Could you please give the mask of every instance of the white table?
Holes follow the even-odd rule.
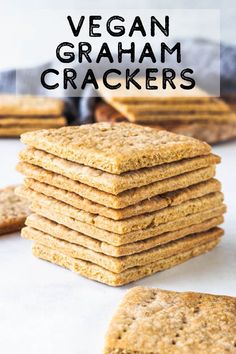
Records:
[[[128,286],[120,288],[112,288],[81,277],[67,270],[35,258],[31,254],[31,243],[20,238],[18,233],[6,236],[0,237],[0,352],[4,354],[93,354],[101,353],[106,329],[113,313],[127,289],[136,285],[142,285],[180,291],[188,290],[231,295],[236,296],[236,164],[236,142],[214,147],[215,152],[222,156],[222,163],[218,168],[218,178],[222,181],[228,210],[224,226],[226,233],[225,237],[219,246],[208,254],[196,258],[167,271],[154,275]],[[0,142],[0,187],[13,183],[21,182],[22,178],[14,169],[17,159],[17,154],[23,148],[18,140],[2,140]]]

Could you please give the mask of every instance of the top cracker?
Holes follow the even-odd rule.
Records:
[[[26,133],[21,136],[21,141],[28,145],[69,160],[115,174],[120,174],[124,172],[171,162],[201,155],[209,154],[211,149],[208,144],[195,139],[167,132],[128,123],[98,123],[76,127],[65,127],[58,129],[52,129]]]
[[[34,96],[24,95],[20,96],[12,95],[0,95],[0,116],[58,116],[62,115],[64,110],[64,104],[62,100],[46,97]]]
[[[106,337],[105,354],[120,353],[138,354],[145,353],[177,354],[184,353],[203,353],[207,354],[220,353],[236,353],[236,343],[235,337],[236,331],[236,298],[232,297],[189,292],[181,293],[156,289],[150,289],[141,287],[137,287],[128,292],[112,320]]]

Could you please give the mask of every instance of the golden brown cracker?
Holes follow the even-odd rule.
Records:
[[[33,148],[28,148],[20,152],[20,160],[43,168],[49,171],[62,175],[71,179],[109,193],[116,195],[126,190],[144,186],[159,181],[189,172],[208,167],[219,163],[221,157],[211,154],[183,160],[149,168],[144,168],[137,171],[126,172],[120,175],[115,175],[86,166],[80,165],[76,163],[59,158],[55,156]]]
[[[135,287],[128,291],[123,299],[110,323],[106,337],[105,343],[104,354],[123,354],[127,353],[132,354],[157,353],[167,354],[172,353],[235,353],[236,313],[236,298],[227,296],[190,292],[179,292],[141,287]]]
[[[160,235],[166,232],[175,231],[188,226],[202,222],[204,220],[217,216],[221,215],[226,212],[226,208],[223,204],[218,207],[208,209],[204,213],[204,218],[202,212],[186,216],[167,223],[161,224],[157,226],[151,226],[145,229],[134,231],[124,234],[119,234],[102,229],[98,228],[93,225],[84,223],[80,221],[54,211],[55,210],[48,210],[48,208],[45,208],[38,204],[34,203],[31,207],[32,212],[58,223],[78,232],[91,237],[108,243],[114,246],[118,246],[146,239]]]
[[[78,194],[54,187],[48,184],[31,179],[26,178],[24,181],[24,186],[49,197],[51,197],[70,205],[78,209],[81,209],[93,214],[98,214],[114,220],[119,220],[126,219],[130,217],[159,210],[172,205],[177,205],[185,201],[203,196],[210,193],[221,191],[221,183],[215,179],[213,179],[173,192],[171,192],[145,200],[137,204],[121,209],[116,209],[108,208],[102,205],[81,197]]]
[[[27,133],[23,134],[21,138],[22,142],[32,147],[43,150],[62,158],[115,174],[120,174],[124,172],[171,162],[202,155],[208,155],[211,150],[210,146],[203,142],[194,139],[176,135],[165,131],[161,131],[128,123],[110,124],[112,123],[96,123],[94,124],[88,124],[77,127],[65,127],[58,129],[53,129]]]
[[[115,273],[120,273],[130,268],[146,265],[171,256],[185,252],[208,242],[214,241],[216,237],[214,232],[218,231],[220,229],[214,228],[205,232],[189,235],[178,240],[172,241],[160,246],[135,254],[119,257],[114,257],[103,254],[81,246],[77,244],[73,244],[54,237],[36,229],[29,227],[23,228],[21,233],[22,237],[63,253],[70,257],[87,261],[100,266]]]
[[[28,177],[54,186],[58,188],[67,190],[78,194],[82,197],[111,208],[116,209],[121,209],[138,203],[142,201],[170,191],[182,189],[198,183],[212,179],[215,174],[215,165],[211,166],[177,176],[173,178],[166,179],[162,181],[152,183],[146,186],[131,189],[123,192],[117,195],[113,195],[73,180],[64,176],[45,170],[42,168],[26,163],[21,162],[17,166],[17,170]]]
[[[27,202],[15,194],[15,190],[16,186],[10,186],[0,190],[0,235],[20,230],[23,226],[26,218],[29,215],[28,202]]]
[[[66,125],[66,118],[64,117],[57,117],[51,118],[45,117],[47,118],[41,117],[36,117],[38,118],[32,117],[25,118],[13,117],[0,117],[0,127],[3,128],[12,128],[14,127],[19,129],[21,127],[23,128],[36,127],[39,129],[46,128],[61,127],[65,125]]]
[[[223,223],[223,216],[219,215],[210,219],[205,218],[209,216],[209,211],[201,213],[202,220],[206,219],[198,224],[193,224],[189,226],[173,232],[167,232],[155,237],[119,246],[113,246],[106,242],[103,242],[80,233],[36,214],[31,214],[26,221],[26,225],[31,228],[36,229],[57,238],[92,250],[109,256],[118,257],[130,255],[142,252],[167,243],[184,237],[191,234],[206,231]]]
[[[0,116],[57,116],[61,116],[64,110],[64,104],[62,100],[53,98],[36,96],[24,95],[8,95],[0,95]]]
[[[101,282],[111,286],[121,286],[140,279],[160,271],[165,270],[174,266],[182,263],[194,257],[207,252],[214,248],[220,242],[220,237],[218,239],[199,246],[192,249],[181,254],[175,255],[144,266],[131,268],[119,274],[111,272],[93,263],[81,260],[70,257],[60,252],[36,243],[33,246],[33,254],[37,257],[66,268],[87,278]],[[221,234],[219,231],[219,237]]]
[[[29,188],[23,187],[17,188],[17,194],[22,197],[27,199],[31,203],[44,209],[48,209],[49,215],[51,211],[56,211],[56,212],[72,218],[86,224],[92,225],[100,229],[119,234],[123,234],[138,230],[142,230],[152,226],[153,227],[181,218],[185,216],[216,207],[221,206],[223,202],[223,194],[220,192],[211,193],[199,198],[192,199],[175,206],[169,206],[163,209],[150,213],[148,213],[121,220],[114,220],[96,214],[92,214],[81,209],[77,209],[70,205],[38,192],[36,192]]]

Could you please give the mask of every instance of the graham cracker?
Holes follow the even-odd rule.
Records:
[[[235,353],[236,313],[236,298],[229,296],[190,292],[179,292],[157,289],[141,287],[135,287],[128,291],[123,299],[110,323],[107,333],[105,343],[104,354],[133,354],[160,353],[164,354],[175,353]]]
[[[90,262],[77,259],[68,256],[60,252],[39,244],[34,244],[32,250],[34,255],[37,257],[66,268],[87,278],[101,282],[111,286],[119,286],[127,284],[145,277],[157,272],[167,269],[184,262],[194,257],[207,252],[214,248],[220,242],[220,237],[212,241],[196,247],[190,250],[147,265],[128,269],[119,274],[111,272],[101,267]],[[218,235],[221,235],[220,231]]]
[[[81,182],[96,188],[116,195],[128,189],[145,185],[171,177],[219,163],[220,159],[218,156],[211,154],[168,164],[157,166],[150,168],[145,168],[138,171],[133,171],[125,173],[121,175],[114,175],[68,161],[54,156],[45,152],[31,148],[27,148],[20,153],[20,160],[41,167],[47,170],[63,175],[67,177]]]
[[[135,118],[135,124],[138,124],[152,128],[154,128],[153,126],[157,125],[155,128],[160,130],[166,129],[165,124],[176,122],[180,124],[186,124],[197,123],[201,124],[205,123],[220,124],[226,123],[230,124],[235,124],[235,117],[236,119],[235,113],[231,112],[225,113],[218,112],[206,113],[200,113],[196,112],[184,114],[180,112],[160,113],[151,112],[149,113],[136,113]],[[131,120],[127,115],[126,119],[120,120],[126,122]],[[124,118],[124,115],[120,116]],[[108,120],[102,120],[105,122]]]
[[[48,208],[45,208],[38,204],[34,203],[31,206],[31,211],[37,214],[69,228],[91,237],[108,243],[114,246],[118,246],[129,243],[147,239],[156,236],[160,235],[166,232],[175,231],[188,226],[191,225],[202,222],[203,215],[201,210],[201,213],[192,214],[176,219],[173,221],[155,226],[151,226],[145,229],[134,231],[124,234],[119,234],[102,229],[96,227],[96,226],[84,223],[80,221],[59,213],[52,210],[49,211]],[[225,213],[226,209],[225,205],[222,204],[221,206],[212,208],[206,210],[206,214],[203,216],[208,219]]]
[[[23,226],[26,218],[29,214],[28,203],[24,200],[17,196],[14,191],[15,191],[16,186],[10,186],[0,190],[0,235],[6,234],[20,230]]]
[[[85,166],[56,157],[55,156],[33,148],[27,148],[20,153],[20,160],[43,168],[52,172],[54,172],[74,180],[106,192],[116,195],[126,190],[136,188],[179,175],[212,165],[217,164],[221,161],[219,156],[211,154],[207,155],[170,163],[148,168],[144,168],[137,171],[126,172],[120,175],[115,175],[86,166]]]
[[[78,209],[81,209],[90,213],[94,214],[98,214],[114,220],[119,220],[142,214],[148,212],[159,210],[168,206],[168,200],[158,196],[146,200],[134,205],[121,209],[112,209],[79,196],[78,194],[57,188],[41,182],[31,179],[26,178],[24,181],[24,186],[31,189],[35,191],[56,199],[72,206]]]
[[[117,96],[111,97],[109,98],[109,102],[117,102],[125,104],[129,104],[129,103],[133,104],[142,105],[143,103],[148,104],[154,104],[154,105],[158,102],[164,104],[168,103],[175,104],[197,103],[201,104],[204,103],[215,102],[216,103],[220,101],[218,100],[220,99],[211,97],[205,92],[201,95],[191,96],[183,96],[182,94],[179,96],[170,96],[172,95],[164,96],[158,96],[154,95],[144,96],[140,95],[135,97],[136,96]]]
[[[220,117],[222,118],[219,120],[215,120],[215,116],[214,115],[210,115],[205,118],[203,116],[200,121],[196,119],[195,121],[194,116],[195,115],[191,115],[189,120],[185,119],[184,121],[181,121],[181,116],[176,115],[172,115],[172,117],[166,117],[170,119],[167,119],[162,121],[158,121],[158,117],[156,121],[154,121],[149,123],[141,122],[137,123],[144,126],[147,126],[153,128],[158,128],[162,127],[162,129],[169,130],[166,128],[182,125],[184,126],[189,124],[189,125],[193,124],[204,125],[220,126],[224,126],[226,124],[230,124],[235,125],[236,123],[236,114],[234,113],[230,113],[228,114],[217,115],[218,119]]]
[[[19,126],[1,127],[0,125],[0,136],[3,137],[9,138],[12,137],[19,137],[21,134],[34,131],[37,131],[42,128],[41,124],[40,126],[33,126],[35,127],[29,126]],[[53,128],[57,126],[57,124],[54,125],[50,125],[51,128]]]
[[[119,220],[113,220],[96,214],[92,214],[80,209],[77,209],[63,202],[58,201],[55,198],[49,197],[41,193],[33,191],[32,189],[24,187],[17,188],[17,194],[26,199],[30,202],[48,209],[49,215],[51,210],[52,210],[87,224],[95,226],[98,228],[119,234],[127,233],[138,230],[142,230],[152,226],[157,226],[161,224],[169,222],[182,217],[215,207],[222,205],[223,201],[223,194],[220,192],[211,193],[202,197],[190,200],[175,206],[171,206],[155,212],[143,214],[140,216],[135,216],[127,219]]]
[[[125,117],[131,122],[135,123],[140,122],[150,122],[154,121],[169,120],[174,118],[172,117],[180,117],[179,121],[180,120],[191,120],[191,116],[198,120],[202,120],[208,119],[208,115],[214,114],[216,121],[221,121],[221,114],[232,114],[232,110],[230,106],[224,102],[219,100],[206,103],[203,104],[187,102],[183,103],[179,102],[174,102],[176,103],[166,101],[165,103],[156,101],[151,103],[140,102],[139,104],[130,102],[123,103],[116,101],[112,101],[108,102]]]
[[[99,253],[87,248],[61,240],[50,235],[30,227],[27,227],[22,229],[21,233],[22,237],[63,253],[64,254],[70,257],[91,262],[115,273],[120,273],[130,268],[146,265],[171,256],[188,251],[207,242],[214,241],[216,237],[214,233],[219,230],[218,227],[205,232],[189,235],[176,241],[172,241],[166,244],[135,254],[119,257],[114,257],[108,256],[102,253]]]
[[[74,127],[65,127],[58,129],[43,130],[41,131],[22,134],[21,141],[30,146],[50,153],[62,158],[115,174],[121,174],[121,173],[146,167],[150,167],[202,155],[206,155],[210,153],[211,149],[209,145],[203,142],[190,138],[173,134],[165,131],[161,131],[128,123],[110,124],[112,123],[96,123]]]
[[[163,102],[158,102],[157,99],[155,103],[154,101],[148,103],[144,102],[140,102],[139,104],[131,102],[122,103],[115,101],[111,101],[114,107],[126,115],[144,112],[145,113],[149,113],[153,112],[158,114],[159,113],[168,112],[166,113],[179,112],[183,113],[196,112],[203,112],[207,113],[212,112],[231,112],[230,106],[222,101],[207,102],[199,104],[199,102],[193,103],[195,102],[168,102],[166,101],[164,105]]]
[[[172,205],[177,205],[185,201],[203,196],[210,193],[221,191],[221,183],[215,179],[213,179],[173,192],[171,192],[145,200],[135,205],[121,209],[111,209],[81,197],[78,194],[54,187],[50,185],[31,179],[26,178],[24,181],[24,186],[45,195],[56,199],[74,207],[88,212],[93,214],[97,214],[115,220],[120,220],[139,215],[159,210]]]
[[[27,127],[25,128],[32,127],[40,127],[37,129],[43,128],[60,127],[66,125],[66,121],[67,122],[65,117],[56,117],[52,118],[38,117],[37,118],[33,117],[24,118],[14,117],[0,117],[0,127],[6,128],[11,127],[18,127],[16,128],[23,127]]]
[[[54,237],[92,250],[109,256],[116,257],[131,255],[137,253],[139,253],[164,244],[184,237],[191,234],[206,231],[223,223],[224,218],[220,215],[210,219],[205,219],[209,216],[209,211],[201,213],[201,218],[206,220],[198,224],[194,224],[185,228],[172,232],[167,232],[155,237],[140,241],[135,242],[120,246],[113,246],[106,242],[103,242],[80,233],[36,214],[31,214],[26,221],[26,225],[34,229],[41,231]]]
[[[209,123],[217,125],[218,124],[227,123],[227,124],[236,122],[236,115],[232,112],[223,113],[219,112],[207,112],[209,113],[201,112],[192,112],[190,115],[188,112],[182,113],[184,112],[151,112],[148,114],[145,112],[140,113],[136,111],[136,117],[137,123],[142,125],[161,130],[163,129],[172,131],[168,129],[169,125],[187,124],[195,123],[196,124],[205,124]],[[97,105],[94,112],[96,122],[127,122],[130,120],[126,116],[117,110],[112,106],[108,104],[102,102]],[[173,108],[175,107],[173,102]]]
[[[209,180],[215,176],[215,166],[211,166],[177,176],[176,177],[153,183],[146,186],[131,189],[123,192],[117,195],[113,195],[73,180],[58,174],[45,170],[42,168],[26,163],[21,162],[17,166],[17,170],[26,176],[47,184],[52,185],[58,188],[73,192],[80,195],[82,197],[112,209],[121,209],[138,203],[142,201],[165,193],[171,191],[185,188],[198,183]]]
[[[64,110],[64,104],[62,100],[57,99],[53,98],[36,96],[24,95],[20,96],[12,95],[0,95],[0,116],[57,116],[61,116]]]
[[[212,179],[195,184],[185,188],[169,192],[166,193],[161,195],[161,197],[167,198],[169,202],[169,205],[172,206],[178,205],[191,199],[198,198],[206,195],[211,193],[218,192],[221,190],[221,183],[216,179],[212,178]]]

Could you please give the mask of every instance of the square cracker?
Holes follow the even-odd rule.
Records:
[[[17,166],[17,170],[26,176],[48,184],[80,195],[80,196],[102,205],[115,209],[121,209],[158,195],[171,191],[185,188],[198,183],[209,180],[215,176],[215,167],[214,165],[194,171],[188,172],[178,176],[149,184],[149,185],[131,189],[123,192],[117,195],[113,195],[81,183],[66,177],[59,174],[53,173],[42,168],[26,163],[21,162]]]
[[[219,232],[219,237],[213,241],[197,246],[192,249],[182,253],[166,258],[157,261],[146,265],[127,269],[121,273],[115,273],[93,263],[84,260],[76,259],[56,250],[37,243],[33,244],[33,254],[37,257],[66,268],[87,278],[101,282],[111,286],[119,286],[124,285],[163,270],[167,269],[184,262],[194,257],[207,252],[214,248],[219,243],[221,232]]]
[[[168,101],[167,99],[163,105],[163,100],[159,102],[158,98],[157,98],[149,102],[141,101],[139,103],[130,101],[123,102],[118,100],[111,100],[109,103],[118,111],[131,122],[135,123],[138,122],[151,122],[156,120],[158,123],[161,120],[167,121],[172,119],[173,121],[173,116],[177,117],[181,120],[197,120],[208,119],[207,117],[214,113],[216,121],[221,121],[221,114],[228,114],[232,113],[230,106],[223,101],[215,99],[208,102],[200,102],[183,101],[181,102],[177,100],[175,101]]]
[[[20,230],[23,226],[26,218],[29,215],[28,202],[27,202],[15,194],[15,190],[16,186],[10,186],[0,190],[0,235],[6,234]]]
[[[191,234],[206,231],[223,223],[224,219],[221,213],[223,212],[219,210],[218,215],[217,214],[212,217],[209,212],[202,212],[199,218],[194,218],[193,223],[188,226],[172,232],[167,232],[155,237],[148,238],[148,239],[130,243],[119,246],[114,246],[108,243],[85,235],[53,221],[36,214],[31,214],[26,221],[26,225],[34,229],[41,231],[54,237],[92,250],[109,256],[118,257],[125,256],[141,252],[181,238]]]
[[[49,211],[47,207],[46,208],[36,203],[31,205],[31,211],[37,214],[69,228],[83,234],[99,240],[104,241],[114,246],[119,246],[133,242],[146,239],[163,234],[163,233],[171,231],[175,231],[193,224],[201,222],[203,215],[205,216],[204,220],[217,216],[221,215],[226,212],[226,208],[224,204],[217,207],[212,207],[208,209],[203,212],[202,211],[197,213],[188,215],[163,224],[159,224],[158,226],[151,226],[145,229],[134,231],[124,234],[120,234],[114,233],[80,221],[54,211],[53,209]]]
[[[177,111],[170,112],[150,112],[149,114],[146,112],[136,112],[135,117],[137,124],[143,122],[144,125],[152,127],[160,130],[163,129],[171,131],[173,130],[166,128],[165,124],[170,124],[174,122],[177,124],[192,123],[198,124],[200,125],[204,123],[213,125],[213,124],[221,126],[223,124],[231,124],[233,125],[236,121],[236,114],[232,111],[227,112],[223,113],[219,112],[193,112],[191,113],[187,112],[185,113]],[[129,121],[128,117],[118,111],[113,107],[107,104],[101,103],[96,106],[95,111],[95,118],[96,122],[114,122]]]
[[[46,128],[61,127],[65,125],[66,125],[66,118],[64,117],[53,117],[47,118],[49,117],[36,117],[38,118],[32,117],[23,118],[15,117],[0,117],[0,127],[3,128],[18,128],[22,127],[23,128],[38,127],[38,129]]]
[[[194,139],[170,133],[166,131],[161,131],[128,123],[113,124],[109,123],[97,123],[93,124],[89,124],[78,127],[67,127],[56,129],[44,130],[23,134],[21,138],[22,142],[32,147],[46,151],[62,158],[115,174],[120,174],[124,172],[171,162],[202,155],[206,155],[210,153],[211,149],[208,144]]]
[[[43,128],[45,129],[63,127],[61,126],[67,125],[66,120],[65,118],[61,118],[47,119],[32,119],[30,124],[21,122],[27,120],[23,118],[19,119],[16,119],[16,121],[14,125],[13,120],[7,122],[6,123],[7,119],[3,121],[0,116],[0,136],[3,137],[18,137],[22,134],[25,133],[39,130]],[[36,121],[40,121],[40,123],[38,122]]]
[[[27,199],[33,204],[48,210],[49,215],[54,211],[77,220],[86,224],[92,225],[100,229],[105,230],[119,234],[123,234],[138,230],[142,230],[151,226],[155,226],[175,220],[182,217],[202,211],[214,208],[223,204],[223,194],[220,192],[211,193],[198,198],[192,199],[175,206],[169,206],[160,210],[121,220],[115,220],[101,216],[102,215],[93,214],[77,208],[51,197],[49,197],[41,193],[33,191],[31,188],[21,187],[16,191],[20,196]]]
[[[27,227],[22,229],[21,233],[22,237],[36,242],[45,246],[63,253],[64,254],[74,258],[91,262],[115,273],[120,273],[130,268],[146,265],[177,254],[182,253],[206,243],[216,240],[219,236],[219,228],[213,228],[207,231],[189,235],[180,239],[167,243],[139,253],[120,257],[114,257],[106,255],[100,252],[97,252],[82,246],[64,241],[38,230],[30,227]]]
[[[64,110],[64,102],[58,99],[46,97],[25,95],[20,96],[14,95],[0,95],[0,116],[26,116],[24,117],[31,116],[61,116]]]
[[[175,96],[171,95],[165,96],[158,96],[154,95],[144,96],[112,96],[107,98],[107,102],[118,102],[124,104],[133,104],[142,105],[143,103],[147,104],[149,103],[154,105],[158,102],[162,104],[171,103],[176,104],[183,103],[181,104],[192,103],[208,103],[213,101],[217,103],[220,99],[208,96],[206,92],[201,91],[202,95],[198,90],[198,95],[192,96],[176,95],[176,91],[174,91]],[[106,95],[104,95],[105,103],[106,101]]]
[[[29,147],[20,152],[20,160],[45,169],[98,189],[115,195],[127,190],[147,185],[159,181],[210,166],[220,163],[220,157],[212,154],[201,156],[161,165],[128,172],[119,175],[115,175],[86,166],[66,160],[40,150]]]
[[[181,112],[163,113],[153,113],[151,114],[144,113],[136,115],[137,124],[148,126],[154,128],[156,124],[156,129],[163,129],[168,130],[168,125],[174,122],[180,124],[189,124],[193,123],[204,124],[212,124],[219,125],[224,123],[227,124],[236,124],[236,117],[235,113],[231,112],[225,113],[199,113],[195,112],[186,114],[182,114]],[[108,121],[104,119],[103,121]]]
[[[215,101],[199,104],[199,102],[193,103],[195,102],[184,102],[186,103],[176,102],[174,105],[173,102],[165,102],[165,104],[162,102],[158,102],[150,104],[150,102],[147,103],[143,102],[139,104],[133,103],[121,103],[115,102],[113,103],[114,107],[127,116],[132,113],[135,117],[136,112],[140,113],[143,112],[144,114],[153,112],[156,113],[161,113],[168,112],[166,113],[176,112],[180,112],[184,114],[191,112],[203,112],[207,113],[216,112],[231,112],[230,106],[222,101]]]
[[[115,220],[120,220],[145,213],[150,212],[164,208],[168,206],[169,200],[166,198],[159,196],[154,197],[146,200],[134,205],[132,205],[122,209],[113,209],[91,201],[88,199],[82,197],[75,193],[67,191],[33,179],[27,178],[24,181],[24,186],[49,197],[53,197],[57,200],[61,201],[78,209],[81,209],[90,213],[99,215]]]
[[[19,136],[23,133],[31,132],[42,128],[36,127],[0,127],[0,137],[8,138],[12,138],[21,137]]]
[[[189,292],[178,292],[140,287],[136,287],[128,291],[110,323],[106,337],[104,354],[137,354],[158,353],[165,354],[174,353],[179,354],[183,353],[190,354],[205,353],[209,354],[222,353],[236,353],[236,298],[228,296]]]
[[[93,214],[97,214],[114,220],[120,220],[139,215],[160,210],[166,207],[180,204],[188,200],[197,198],[212,193],[217,192],[221,190],[221,183],[215,179],[211,179],[207,181],[199,183],[189,187],[178,190],[178,191],[166,193],[159,196],[156,196],[125,208],[121,209],[115,209],[109,208],[97,203],[95,203],[85,198],[80,197],[78,194],[64,190],[36,180],[26,178],[24,181],[24,186],[49,197],[55,198],[55,199],[77,208]]]

